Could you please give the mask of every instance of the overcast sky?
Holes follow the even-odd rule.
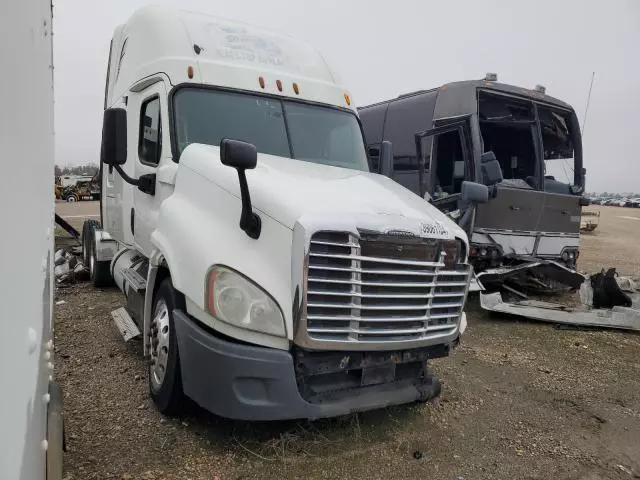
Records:
[[[178,5],[182,8],[217,15],[279,30],[308,40],[318,48],[338,72],[343,83],[352,93],[357,104],[363,105],[411,91],[439,86],[446,82],[484,77],[484,72],[497,72],[502,82],[528,87],[540,84],[547,86],[547,93],[573,105],[582,123],[592,71],[596,73],[583,142],[588,191],[640,191],[640,64],[637,59],[640,42],[640,1],[538,0],[534,2],[507,0],[428,1],[424,0],[235,0],[226,2],[206,0],[159,1],[153,3]],[[56,162],[60,165],[98,162],[99,156],[105,74],[110,40],[115,26],[126,21],[135,10],[150,2],[139,0],[56,0],[54,4],[54,31]]]

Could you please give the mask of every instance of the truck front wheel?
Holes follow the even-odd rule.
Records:
[[[152,314],[150,335],[151,339],[151,356],[149,364],[149,385],[150,395],[160,412],[169,415],[179,413],[184,397],[181,378],[178,348],[173,316],[173,311],[176,307],[177,297],[170,278],[166,278],[162,282],[154,297],[154,306]]]

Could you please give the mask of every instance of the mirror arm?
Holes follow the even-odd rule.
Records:
[[[128,176],[122,169],[119,165],[113,165],[113,167],[120,175],[126,183],[136,186],[138,186],[138,180]]]
[[[257,239],[260,237],[261,229],[261,219],[252,209],[250,195],[246,177],[245,170],[237,167],[237,169],[239,180],[242,205],[242,210],[240,220],[240,227],[251,239]]]

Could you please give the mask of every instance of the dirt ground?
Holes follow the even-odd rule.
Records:
[[[68,452],[65,457],[66,480],[105,479],[268,479],[272,478],[355,479],[582,479],[586,480],[640,478],[640,334],[612,331],[559,329],[554,326],[486,315],[472,298],[468,306],[469,328],[459,348],[450,357],[433,362],[433,370],[443,383],[442,397],[431,403],[393,408],[321,421],[254,423],[223,420],[194,406],[179,418],[164,418],[148,400],[146,367],[138,340],[124,344],[108,314],[124,300],[117,290],[98,291],[85,284],[58,289],[56,312],[56,375],[64,393]],[[640,210],[593,206],[603,212],[598,230],[582,240],[580,270],[594,271],[613,265],[622,273],[640,277]]]

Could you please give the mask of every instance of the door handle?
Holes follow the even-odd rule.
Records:
[[[515,206],[511,205],[513,206],[510,206],[510,209],[514,211],[520,211],[521,209],[521,207]]]

